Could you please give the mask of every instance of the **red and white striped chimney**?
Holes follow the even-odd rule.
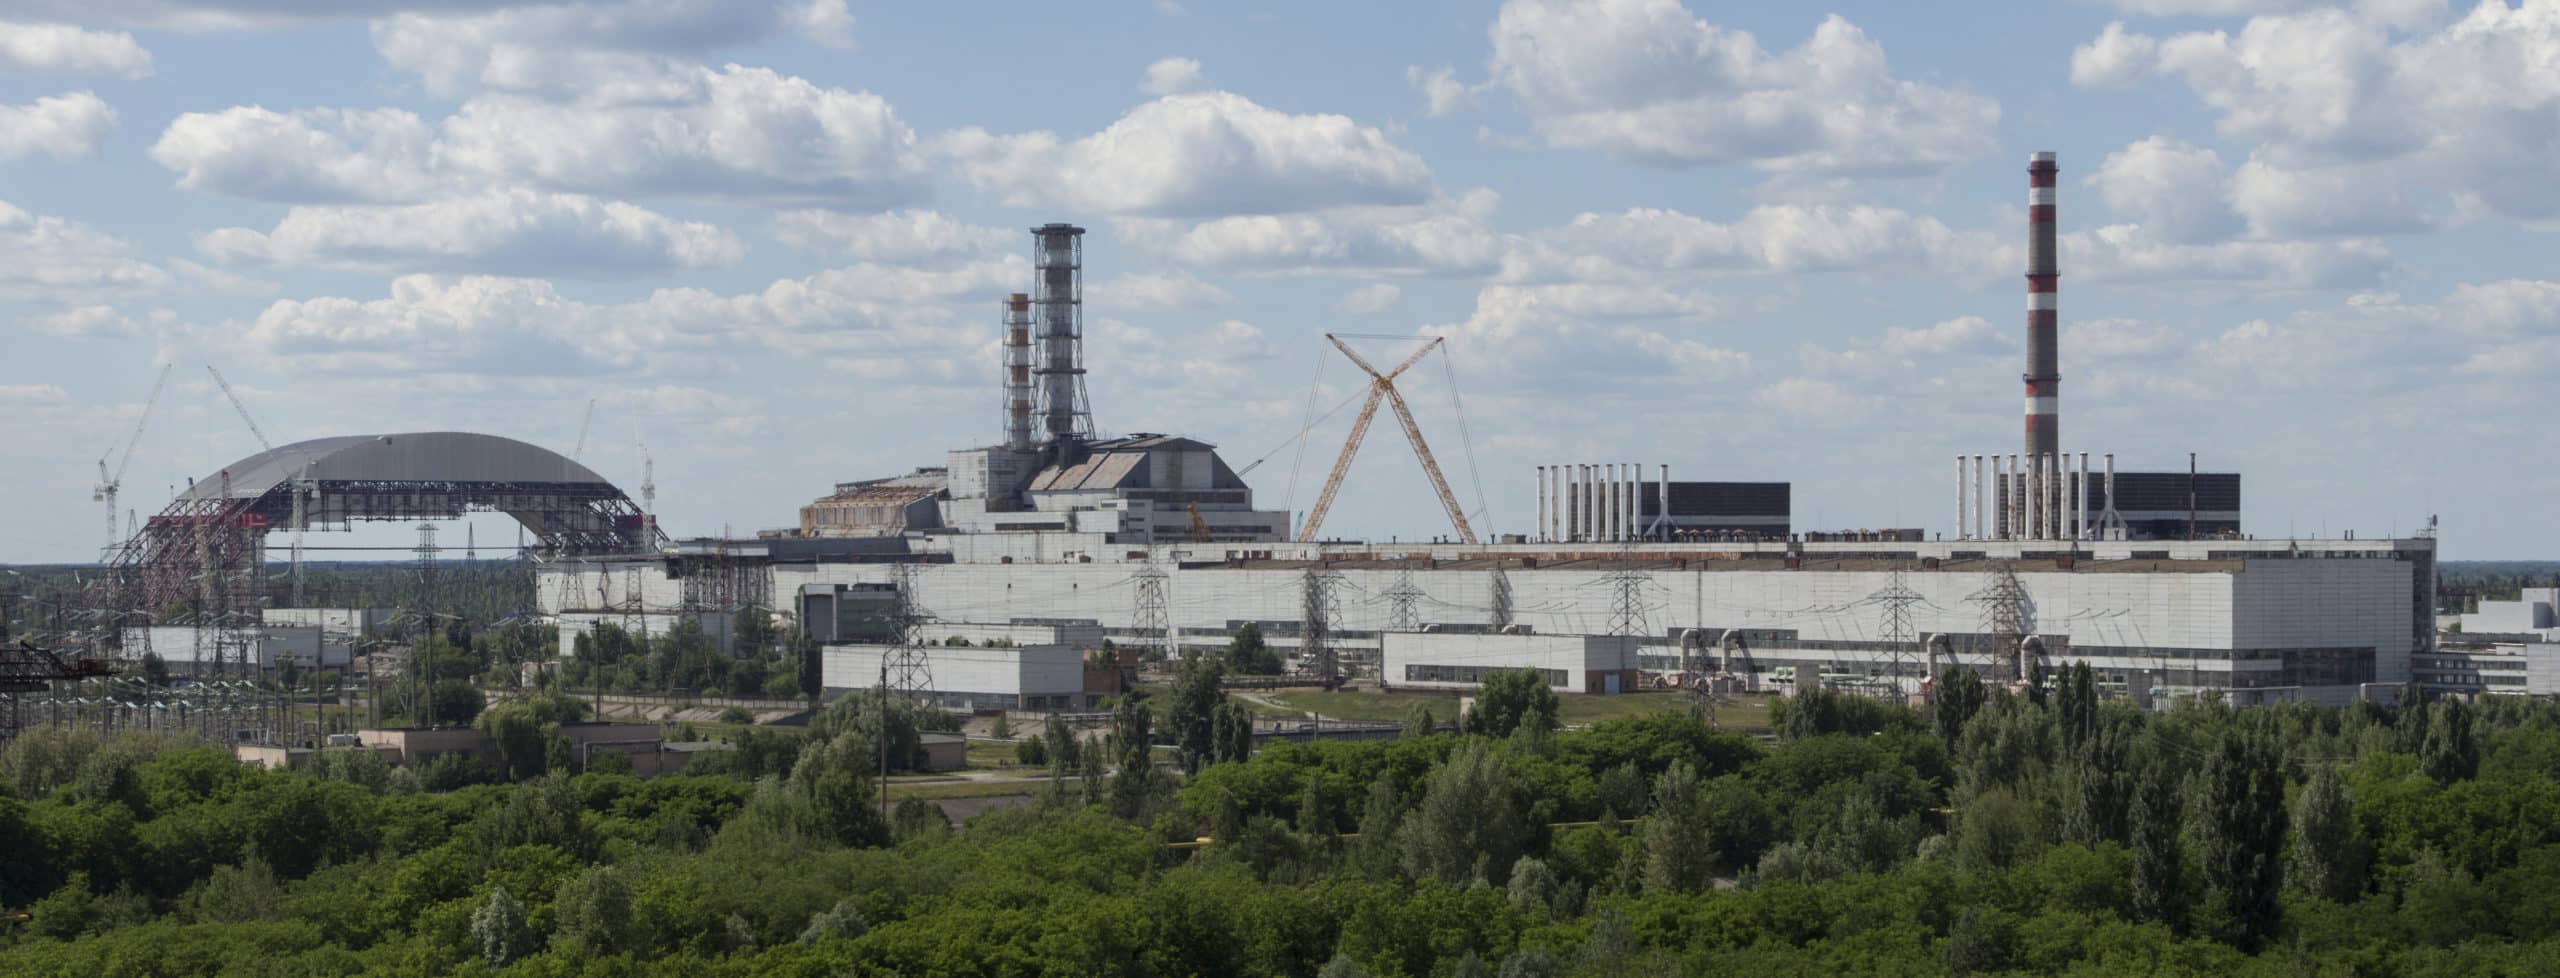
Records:
[[[2058,429],[2057,279],[2055,217],[2057,163],[2054,152],[2035,152],[2029,161],[2029,239],[2027,268],[2028,326],[2024,411],[2025,451],[2032,458],[2042,458],[2059,452]]]

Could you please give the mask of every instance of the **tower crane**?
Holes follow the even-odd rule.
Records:
[[[640,486],[643,498],[643,511],[653,516],[656,512],[655,503],[656,487],[654,481],[654,461],[643,441],[639,446],[643,461],[643,478]]]
[[[1382,400],[1390,406],[1462,541],[1471,545],[1479,542],[1429,448],[1420,429],[1393,380],[1444,343],[1445,337],[1433,337],[1389,371],[1381,372],[1333,333],[1325,338],[1372,379],[1363,406],[1315,504],[1309,512],[1298,542],[1315,542],[1322,523],[1336,496]]]
[[[106,542],[102,555],[102,563],[112,562],[119,538],[117,523],[117,499],[122,478],[132,460],[148,422],[174,364],[168,364],[159,374],[121,457],[111,471],[104,455],[98,461],[100,480],[93,492],[93,501],[104,502],[106,510]]]
[[[226,380],[212,364],[206,364],[207,369],[222,392],[234,408],[264,450],[272,450],[274,446],[256,423],[246,407]]]
[[[591,425],[596,400],[592,397],[586,406],[579,431],[571,457],[573,461],[582,461],[583,451]]]

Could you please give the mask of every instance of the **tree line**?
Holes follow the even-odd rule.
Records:
[[[1116,975],[1533,976],[1718,973],[2192,975],[2533,973],[2560,953],[2560,706],[2515,699],[2233,709],[2205,702],[2147,715],[2099,698],[2084,666],[2018,691],[1950,670],[1930,710],[1817,691],[1777,703],[1767,743],[1670,712],[1560,730],[1551,691],[1531,674],[1491,682],[1457,729],[1382,741],[1254,746],[1238,705],[1217,692],[1224,656],[1183,662],[1172,689],[1116,702],[1106,729],[1085,733],[1057,720],[1027,737],[1051,772],[1031,804],[952,824],[920,800],[879,809],[875,736],[908,754],[923,712],[887,723],[849,696],[798,733],[757,730],[688,775],[646,781],[534,759],[548,717],[528,714],[504,782],[438,790],[355,752],[328,752],[307,772],[241,768],[218,747],[185,741],[35,732],[0,750],[0,904],[28,916],[0,934],[0,974],[752,975]]]

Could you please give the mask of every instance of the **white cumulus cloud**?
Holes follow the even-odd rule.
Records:
[[[1532,234],[1537,249],[1524,264],[1579,277],[1624,277],[1660,271],[1812,272],[1878,269],[1929,270],[1976,278],[2004,268],[2003,239],[1985,231],[1959,231],[1934,218],[1891,208],[1868,205],[1767,204],[1754,208],[1732,222],[1720,222],[1665,208],[1639,208],[1612,214],[1584,213],[1564,225]]]
[[[1061,206],[1102,213],[1182,217],[1286,213],[1343,205],[1416,203],[1430,196],[1431,177],[1422,157],[1395,144],[1385,133],[1341,115],[1284,113],[1226,91],[1168,96],[1140,105],[1098,133],[1069,141],[1047,132],[1005,136],[968,128],[944,138],[942,147],[974,185],[1015,206]]]
[[[1396,285],[1381,282],[1359,286],[1349,291],[1333,306],[1336,310],[1357,315],[1373,314],[1392,307],[1400,301],[1402,296],[1401,290]]]
[[[0,301],[41,301],[67,304],[161,289],[169,285],[172,277],[163,269],[132,256],[129,244],[82,224],[57,217],[34,215],[8,202],[0,200]]]
[[[508,5],[488,11],[403,11],[371,23],[374,46],[393,67],[419,75],[431,91],[446,95],[488,90],[546,94],[588,101],[626,101],[682,92],[689,64],[708,52],[755,43],[780,33],[795,32],[832,47],[850,45],[853,20],[843,0],[652,0],[644,3],[592,2]]]
[[[1161,219],[1128,219],[1116,223],[1119,236],[1138,249],[1155,252],[1185,264],[1251,274],[1275,275],[1320,272],[1362,275],[1486,275],[1495,272],[1512,247],[1508,238],[1492,229],[1488,222],[1498,199],[1490,190],[1480,190],[1419,206],[1335,208],[1311,213],[1224,217],[1192,225]]]
[[[2250,145],[2240,208],[2263,228],[2334,234],[2415,230],[2461,215],[2493,214],[2528,222],[2560,218],[2560,185],[2546,177],[2560,146],[2560,2],[2480,3],[2455,20],[2437,17],[2442,5],[2367,3],[2350,9],[2323,7],[2253,17],[2236,31],[2191,31],[2159,39],[2131,34],[2114,24],[2075,56],[2075,80],[2085,84],[2122,84],[2150,74],[2178,79],[2214,114],[2221,135]]]
[[[1202,90],[1208,87],[1200,61],[1185,57],[1168,57],[1148,65],[1140,87],[1144,93],[1159,96],[1180,95]]]
[[[269,233],[243,228],[222,228],[199,237],[199,247],[217,261],[310,264],[437,272],[489,271],[517,275],[607,276],[730,265],[742,259],[746,248],[735,236],[706,223],[677,221],[635,205],[578,196],[518,190],[490,192],[421,204],[394,206],[295,206]]]
[[[1509,0],[1491,27],[1494,78],[1516,98],[1539,135],[1553,147],[1598,150],[1620,159],[1666,167],[1741,162],[1772,170],[1838,173],[1928,170],[1986,154],[2000,110],[1989,97],[1893,77],[1880,46],[1846,19],[1830,16],[1795,50],[1770,52],[1750,33],[1724,28],[1696,17],[1675,0]]]
[[[866,208],[889,207],[923,197],[930,177],[913,133],[876,94],[825,88],[765,69],[731,66],[717,71],[693,68],[682,80],[681,97],[665,101],[583,106],[503,93],[475,98],[437,127],[404,110],[300,110],[285,114],[255,106],[181,115],[150,151],[154,159],[179,174],[182,188],[289,202],[415,201],[493,182],[620,197],[653,194]]]
[[[775,217],[775,233],[784,243],[864,261],[891,264],[928,264],[1000,253],[1023,244],[1027,237],[1023,232],[966,223],[934,211],[906,210],[867,214],[814,209],[784,211]]]
[[[40,98],[28,105],[0,104],[0,162],[40,154],[64,161],[92,156],[115,125],[116,113],[104,100],[89,92],[82,91]]]
[[[91,74],[104,74],[132,78],[148,77],[153,71],[152,56],[127,33],[86,30],[73,25],[58,23],[37,23],[0,20],[0,71]]]
[[[280,113],[257,106],[238,106],[211,113],[186,113],[173,120],[149,152],[155,161],[178,174],[180,188],[259,199],[291,201],[382,201],[415,199],[432,193],[439,183],[433,129],[415,114],[396,109],[358,110],[317,109]]]

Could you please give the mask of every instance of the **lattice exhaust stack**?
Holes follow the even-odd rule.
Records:
[[[1039,354],[1033,373],[1039,378],[1038,391],[1046,441],[1053,444],[1089,439],[1094,432],[1081,359],[1080,303],[1081,236],[1086,229],[1062,223],[1054,223],[1031,229],[1034,236],[1035,293],[1032,300],[1038,318]]]

